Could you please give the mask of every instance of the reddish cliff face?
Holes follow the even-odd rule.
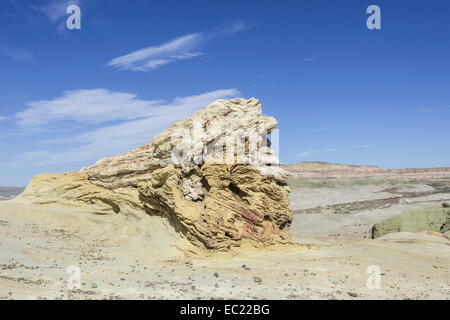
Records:
[[[396,169],[382,169],[376,166],[335,164],[324,162],[302,162],[284,166],[286,167],[284,168],[291,173],[291,177],[296,178],[311,178],[315,179],[328,178],[353,178],[378,177],[419,179],[441,179],[450,178],[450,168],[418,168]]]

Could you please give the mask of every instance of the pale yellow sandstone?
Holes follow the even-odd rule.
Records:
[[[246,244],[260,246],[291,243],[289,228],[292,218],[288,197],[290,191],[287,185],[285,172],[270,146],[267,136],[277,125],[276,119],[262,115],[261,106],[257,99],[217,100],[188,118],[175,123],[147,144],[122,155],[101,159],[97,163],[78,172],[63,174],[45,174],[35,177],[22,195],[14,201],[56,206],[65,210],[79,210],[102,215],[122,215],[136,218],[136,223],[141,223],[144,217],[166,221],[171,228],[177,232],[180,239],[188,239],[190,244],[183,246],[192,252],[191,244],[197,247],[215,250],[226,250]],[[156,233],[153,237],[173,239]],[[186,242],[176,241],[178,246]]]

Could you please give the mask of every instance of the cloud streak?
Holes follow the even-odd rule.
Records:
[[[302,152],[297,155],[298,158],[306,158],[318,153],[336,152],[341,151],[352,151],[356,149],[365,148],[370,147],[367,145],[352,145],[354,146],[350,146],[341,148],[330,148],[318,150],[311,150]]]
[[[66,30],[65,18],[69,16],[66,11],[68,6],[73,5],[81,6],[81,0],[50,0],[46,5],[40,6],[35,6],[34,9],[44,14],[51,23],[57,24],[57,30],[61,33]]]
[[[192,59],[204,55],[199,49],[202,44],[217,38],[233,34],[243,30],[247,27],[242,21],[222,26],[209,33],[197,33],[187,34],[164,43],[154,46],[147,47],[130,53],[125,55],[114,58],[105,65],[113,67],[119,70],[129,70],[134,71],[147,72],[177,61]]]
[[[193,51],[203,39],[202,34],[198,33],[196,34],[189,34],[175,39],[166,43],[156,46],[149,47],[144,49],[138,50],[129,54],[112,59],[107,65],[123,70],[142,71],[147,71],[156,69],[161,66],[176,61],[190,59],[202,55],[202,53]]]
[[[26,110],[33,110],[25,117],[27,121],[23,122],[23,112],[16,115],[19,126],[30,125],[44,125],[49,122],[58,123],[68,120],[88,124],[94,124],[93,128],[81,133],[76,133],[70,136],[42,141],[50,147],[43,150],[34,150],[23,153],[15,160],[15,164],[49,165],[66,163],[95,161],[102,157],[123,153],[148,142],[154,136],[165,129],[174,122],[187,117],[216,99],[237,97],[240,92],[236,89],[221,89],[197,95],[176,98],[169,102],[157,100],[142,100],[129,93],[114,92],[104,89],[95,89],[91,90],[81,90],[65,92],[60,98],[30,103],[38,108]],[[54,110],[57,105],[60,109],[60,113],[52,113],[51,117],[42,114],[42,110]],[[110,104],[114,99],[119,99],[123,111],[119,110],[118,105]],[[63,151],[52,151],[51,146],[63,147]],[[96,94],[100,94],[100,99],[90,100]],[[82,102],[76,99],[80,97],[90,97]],[[112,119],[120,123],[106,124]],[[94,113],[88,113],[87,109],[94,109]],[[33,117],[41,117],[30,122]],[[127,113],[138,112],[132,116]],[[94,121],[95,117],[104,119]],[[80,107],[80,114],[76,111]],[[78,107],[73,107],[74,103]],[[98,125],[103,122],[103,126]]]
[[[47,5],[36,8],[47,16],[46,17],[50,20],[50,21],[54,23],[58,22],[64,17],[67,15],[66,12],[67,7],[71,5],[78,5],[78,7],[81,3],[81,0],[52,0],[54,1],[50,1]]]
[[[13,47],[6,45],[1,45],[0,48],[0,52],[4,55],[18,62],[29,62],[33,60],[33,56],[31,52],[27,50]]]
[[[323,128],[318,128],[312,129],[308,131],[305,132],[307,133],[318,133],[326,131],[330,128],[327,127],[321,127]]]
[[[21,127],[34,127],[65,120],[94,124],[117,120],[130,120],[142,117],[150,116],[159,109],[150,108],[159,104],[159,101],[151,101],[138,99],[134,94],[119,92],[114,92],[104,89],[83,89],[79,90],[66,91],[59,97],[49,100],[42,100],[27,102],[29,108],[23,111],[16,113],[15,117]]]

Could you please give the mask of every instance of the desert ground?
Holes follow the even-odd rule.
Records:
[[[336,178],[326,174],[319,178],[294,175],[289,182],[291,188],[290,205],[295,217],[290,228],[295,243],[291,245],[278,245],[261,249],[245,245],[230,252],[200,253],[181,252],[170,226],[155,220],[142,218],[138,224],[126,217],[95,215],[84,212],[64,212],[50,205],[37,209],[13,201],[0,201],[0,299],[450,299],[450,241],[447,235],[434,232],[403,232],[389,234],[377,239],[371,239],[372,226],[386,218],[423,208],[438,207],[450,200],[450,180],[444,177],[407,177],[403,173],[395,177],[340,176]],[[381,272],[380,289],[369,289],[366,284],[368,278],[367,267],[377,265]],[[80,267],[81,288],[71,290],[68,286],[68,266]],[[1,189],[3,199],[12,197],[22,190]]]

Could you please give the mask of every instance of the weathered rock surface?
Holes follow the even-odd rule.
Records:
[[[15,201],[23,201],[34,204],[41,205],[55,205],[69,207],[83,207],[93,213],[98,214],[108,214],[127,213],[144,208],[139,200],[138,190],[121,188],[113,191],[90,183],[87,175],[77,172],[71,172],[64,174],[42,174],[34,177],[23,193],[16,197]]]
[[[245,145],[246,149],[245,160],[268,176],[285,184],[285,177],[286,171],[279,167],[280,163],[270,146],[266,136],[278,125],[274,118],[261,115],[261,108],[259,100],[253,98],[248,100],[243,99],[223,100],[216,100],[190,117],[172,124],[168,129],[153,138],[151,142],[128,153],[99,160],[95,165],[82,169],[92,183],[110,188],[137,186],[139,182],[149,180],[153,171],[173,164],[186,174],[208,162],[224,163],[224,157],[228,156],[227,162],[232,163],[238,160],[237,149]],[[232,142],[234,142],[234,150],[230,148],[219,150]]]
[[[19,199],[39,204],[59,203],[68,206],[88,206],[94,213],[107,214],[131,214],[137,211],[167,219],[178,232],[196,246],[210,249],[223,250],[249,242],[256,245],[265,245],[290,242],[289,226],[292,220],[288,197],[290,191],[287,186],[286,175],[270,146],[267,136],[278,125],[274,118],[261,115],[261,106],[257,99],[216,100],[189,118],[176,122],[145,145],[122,155],[101,159],[91,167],[83,168],[80,172],[61,175],[42,175],[35,177]]]
[[[372,238],[378,238],[387,234],[399,232],[407,232],[428,231],[445,233],[448,229],[450,217],[450,209],[439,208],[430,208],[412,212],[410,212],[384,220],[379,223],[374,225],[372,231]]]
[[[263,175],[256,169],[249,165],[229,165],[214,164],[203,166],[199,174],[206,183],[205,197],[204,201],[194,202],[186,199],[180,187],[182,183],[181,173],[173,165],[154,171],[150,182],[141,182],[138,187],[146,208],[153,212],[160,212],[169,219],[193,243],[212,249],[223,249],[239,245],[242,239],[253,240],[260,243],[269,244],[279,242],[283,243],[290,239],[285,229],[292,219],[288,206],[288,191],[282,188],[274,181]]]

